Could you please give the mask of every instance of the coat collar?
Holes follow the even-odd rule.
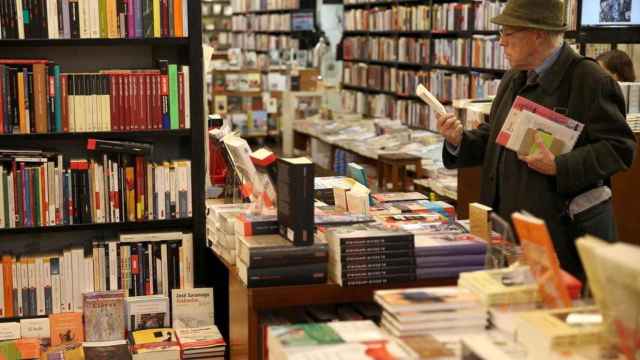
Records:
[[[538,80],[540,86],[546,93],[553,93],[556,88],[560,85],[564,76],[568,71],[572,63],[580,57],[568,44],[564,43],[560,51],[560,53],[556,61],[542,74]]]

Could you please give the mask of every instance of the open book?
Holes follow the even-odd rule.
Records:
[[[426,103],[436,112],[442,115],[447,112],[443,104],[422,84],[418,84],[416,88],[416,95]]]
[[[510,111],[497,137],[496,142],[501,145],[522,155],[531,155],[539,151],[535,138],[537,134],[542,140],[547,148],[555,155],[563,154],[572,150],[585,125],[523,97],[518,96],[514,102]]]

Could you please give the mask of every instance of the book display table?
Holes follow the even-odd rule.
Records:
[[[259,359],[259,339],[264,337],[263,330],[260,325],[259,312],[265,310],[315,304],[349,303],[356,302],[373,302],[373,292],[378,289],[421,287],[452,285],[456,283],[456,279],[439,279],[400,283],[351,287],[342,287],[336,284],[322,284],[272,287],[247,288],[245,284],[240,280],[235,267],[227,262],[223,258],[217,257],[228,267],[229,295],[229,346],[230,358],[235,360],[244,359]]]

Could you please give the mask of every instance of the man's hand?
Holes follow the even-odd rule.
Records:
[[[518,155],[519,159],[527,163],[528,167],[532,169],[545,175],[554,176],[557,172],[555,161],[555,156],[546,146],[540,136],[536,134],[535,139],[536,143],[540,150],[535,154],[527,156]]]
[[[440,134],[445,137],[446,141],[455,146],[459,146],[462,140],[463,128],[461,123],[454,114],[447,114],[441,115],[436,113],[437,125],[437,129]]]

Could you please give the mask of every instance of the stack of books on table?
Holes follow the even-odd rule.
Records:
[[[383,308],[382,327],[395,336],[407,336],[422,335],[436,332],[440,333],[453,332],[480,332],[485,329],[488,319],[486,308],[481,304],[479,298],[470,291],[456,287],[435,287],[431,288],[400,289],[394,290],[380,290],[375,292],[374,299]]]
[[[279,360],[346,359],[414,359],[418,357],[411,350],[399,341],[386,334],[370,320],[363,321],[338,321],[327,323],[316,323],[269,326],[267,330],[267,344],[270,360]]]
[[[218,359],[224,359],[226,344],[217,327],[213,325],[204,327],[177,329],[176,332],[182,355],[182,359],[209,359],[213,360]]]
[[[207,245],[212,249],[220,256],[233,265],[235,261],[235,228],[234,224],[228,224],[226,215],[231,216],[231,220],[236,215],[248,211],[250,204],[238,203],[240,204],[223,204],[209,205],[207,211]]]
[[[325,283],[327,275],[327,244],[319,241],[307,246],[295,246],[283,237],[276,234],[271,235],[241,236],[237,237],[237,251],[236,264],[240,279],[249,287],[294,285]]]

